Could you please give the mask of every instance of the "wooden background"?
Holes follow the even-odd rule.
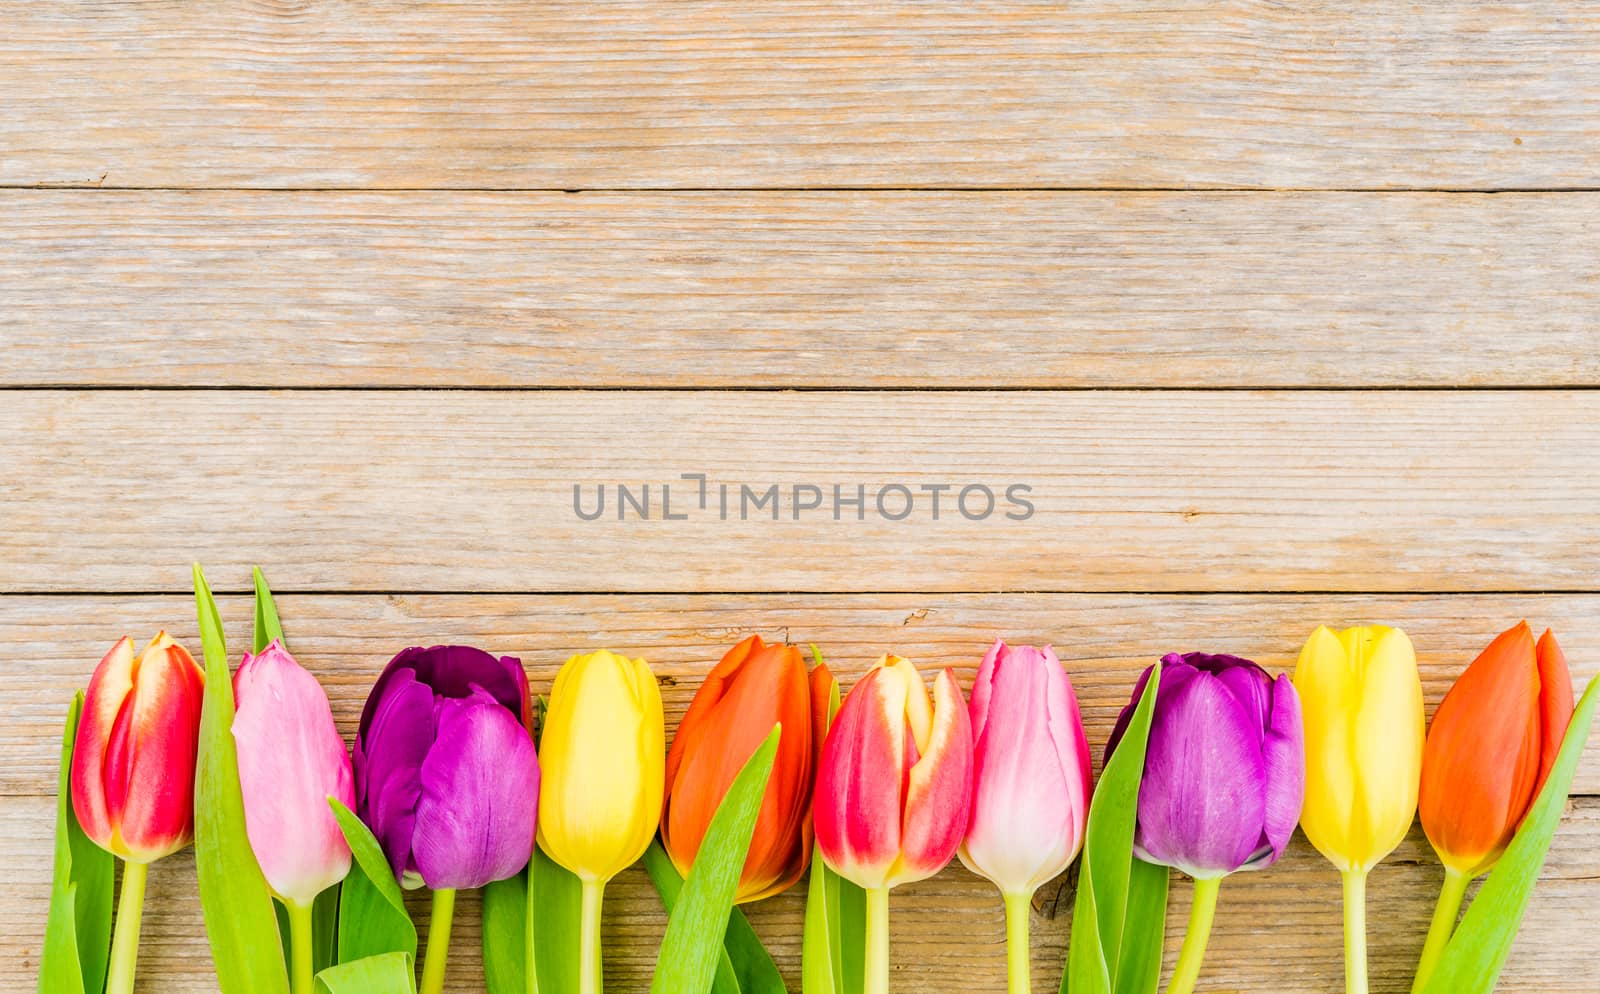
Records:
[[[1396,622],[1417,642],[1431,704],[1487,639],[1520,618],[1558,629],[1580,681],[1600,665],[1600,6],[1571,0],[1485,2],[663,3],[230,2],[13,4],[0,35],[0,628],[0,989],[31,990],[45,914],[58,728],[67,700],[115,637],[167,628],[198,649],[187,568],[205,562],[238,647],[248,639],[248,565],[267,570],[297,654],[325,680],[347,734],[372,677],[400,646],[462,640],[523,657],[540,692],[569,653],[608,644],[651,659],[676,717],[709,664],[746,632],[819,644],[846,678],[887,648],[970,677],[991,638],[1053,642],[1073,673],[1097,751],[1138,670],[1162,652],[1205,647],[1287,668],[1315,623]],[[1037,511],[1029,520],[878,519],[580,521],[571,510],[572,485],[663,483],[696,472],[736,485],[1030,484]],[[1300,839],[1280,866],[1226,885],[1202,989],[1296,994],[1340,987],[1338,878]],[[1600,760],[1589,756],[1500,990],[1600,991]],[[1001,906],[990,887],[957,867],[894,894],[896,991],[1003,991]],[[1373,991],[1405,991],[1441,872],[1416,831],[1371,880]],[[214,991],[187,853],[152,872],[139,989],[182,994]],[[663,920],[642,873],[629,870],[612,890],[605,925],[611,990],[644,991]],[[1035,902],[1036,990],[1053,990],[1064,955],[1071,889],[1062,879]],[[793,892],[749,911],[796,984],[801,898]],[[452,990],[478,989],[477,919],[469,900],[452,956]],[[1189,899],[1175,884],[1167,951],[1175,955]]]

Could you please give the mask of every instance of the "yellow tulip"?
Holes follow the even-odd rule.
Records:
[[[663,707],[657,682],[647,663],[603,650],[570,658],[557,675],[540,739],[541,777],[537,843],[549,857],[582,880],[581,994],[598,992],[600,906],[606,881],[642,856],[656,831],[663,804],[665,748]]]
[[[1364,886],[1368,872],[1403,840],[1416,814],[1425,728],[1423,694],[1412,643],[1400,629],[1374,625],[1350,628],[1336,634],[1320,626],[1303,647],[1292,679],[1302,703],[1306,758],[1306,793],[1300,824],[1310,842],[1344,875],[1347,992],[1366,994]]]

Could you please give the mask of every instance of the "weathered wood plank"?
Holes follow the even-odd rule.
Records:
[[[5,352],[0,384],[310,386],[1231,386],[1592,385],[1600,383],[1600,195],[857,193],[520,194],[214,193],[18,191],[0,196],[0,339]]]
[[[889,595],[280,595],[282,614],[292,648],[326,685],[343,733],[351,739],[364,697],[388,658],[407,645],[460,641],[522,658],[536,692],[547,692],[561,663],[575,652],[608,646],[644,656],[661,679],[671,729],[707,671],[730,645],[749,634],[818,646],[846,685],[883,651],[896,650],[927,669],[952,665],[968,688],[983,653],[994,639],[1054,644],[1072,674],[1096,757],[1140,670],[1165,652],[1207,649],[1247,655],[1274,671],[1289,670],[1313,626],[1385,622],[1404,627],[1417,647],[1430,707],[1491,637],[1524,616],[1539,629],[1553,627],[1566,649],[1578,686],[1600,671],[1600,595],[1323,595],[949,594],[910,593]],[[148,638],[163,627],[198,652],[193,599],[182,595],[0,597],[0,638],[11,667],[0,688],[1,795],[46,795],[54,789],[59,723],[73,688],[84,686],[95,664],[119,635]],[[248,643],[251,599],[225,595],[219,602],[236,653]],[[1575,791],[1600,794],[1600,761],[1579,767]],[[236,585],[244,573],[213,568],[208,575],[217,586]]]
[[[892,186],[1592,188],[1600,174],[1600,10],[1571,0],[1392,5],[1330,0],[1283,5],[1207,0],[1162,4],[868,3],[840,1],[785,4],[406,3],[272,4],[234,2],[199,13],[185,4],[31,4],[11,12],[0,46],[0,182],[21,185],[506,188]]]
[[[1304,590],[1393,591],[1592,590],[1600,573],[1600,548],[1590,539],[1600,504],[1590,465],[1600,446],[1600,392],[1459,392],[858,393],[19,391],[0,405],[0,554],[2,591],[185,591],[194,558],[228,571],[259,562],[291,589],[360,591],[1057,590]],[[994,509],[980,521],[960,513],[957,496],[967,487],[990,487]],[[990,510],[982,490],[969,491],[965,514]],[[702,503],[686,473],[708,475]],[[579,518],[595,512],[602,482],[608,499],[598,521]],[[647,483],[651,521],[637,519]],[[619,504],[617,483],[628,485],[634,504]]]

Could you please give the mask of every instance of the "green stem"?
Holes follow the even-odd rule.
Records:
[[[1030,893],[1009,893],[1004,895],[1006,921],[1008,986],[1009,994],[1030,994],[1031,989],[1029,956],[1031,897]]]
[[[864,994],[887,994],[889,969],[889,932],[888,928],[889,888],[870,888],[865,890],[865,919],[864,923],[865,943]]]
[[[1455,926],[1470,878],[1464,873],[1446,866],[1444,880],[1418,967],[1412,989],[1413,994],[1419,994],[1427,985],[1447,945]]]
[[[107,983],[106,994],[132,994],[148,868],[146,864],[124,860],[122,881]]]
[[[313,960],[313,904],[301,905],[291,901],[285,903],[289,924],[292,969],[291,974],[291,994],[312,994],[314,973]]]
[[[580,994],[601,994],[603,983],[603,964],[600,941],[601,911],[605,882],[585,879],[582,884],[580,954]]]
[[[537,852],[534,852],[526,870],[527,880],[525,918],[525,956],[526,994],[539,994],[538,972],[536,963],[535,926],[536,893],[535,888]]]
[[[426,950],[419,994],[442,994],[453,919],[456,891],[452,889],[433,890]]]
[[[1198,978],[1212,928],[1221,878],[1196,879],[1194,883],[1190,916],[1178,961],[1172,978],[1167,988],[1168,994],[1191,994]]]
[[[1367,872],[1365,868],[1343,872],[1344,930],[1346,986],[1346,994],[1367,994],[1368,985],[1367,967],[1365,897]]]

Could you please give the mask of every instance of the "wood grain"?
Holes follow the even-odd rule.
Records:
[[[1092,747],[1098,752],[1139,667],[1163,650],[1200,645],[1251,653],[1274,670],[1288,665],[1312,620],[1384,619],[1404,623],[1420,648],[1430,702],[1497,627],[1524,613],[1560,631],[1579,680],[1595,672],[1597,596],[1305,596],[963,595],[708,597],[353,596],[285,595],[279,601],[293,650],[327,685],[342,729],[349,735],[365,691],[385,658],[405,643],[456,639],[523,656],[536,690],[546,690],[560,660],[573,650],[609,643],[646,655],[664,681],[670,728],[718,653],[749,631],[818,642],[847,681],[884,647],[911,653],[923,666],[956,665],[966,684],[987,641],[1001,632],[1018,641],[1055,639],[1083,701]],[[145,633],[164,623],[186,644],[196,642],[191,600],[183,597],[0,597],[0,642],[18,663],[0,689],[6,763],[0,799],[0,988],[21,990],[33,980],[48,890],[54,740],[65,700],[115,632]],[[1207,964],[1207,989],[1264,989],[1263,921],[1271,921],[1273,991],[1326,991],[1340,977],[1337,875],[1299,837],[1278,868],[1229,880]],[[1003,921],[990,886],[954,866],[935,879],[895,891],[895,989],[1002,991]],[[1600,801],[1579,796],[1557,838],[1501,991],[1586,991],[1600,955],[1584,937],[1588,912],[1600,901]],[[1373,991],[1405,991],[1440,875],[1424,839],[1417,831],[1372,878]],[[143,991],[207,994],[215,989],[203,943],[190,856],[184,852],[153,871],[142,953]],[[608,989],[644,991],[664,922],[643,874],[629,870],[608,891]],[[1035,991],[1053,990],[1064,956],[1072,897],[1066,879],[1043,888],[1034,904]],[[749,909],[790,982],[797,983],[803,889]],[[480,989],[476,901],[468,898],[460,912],[452,958],[452,990]],[[250,599],[231,595],[220,604],[235,646],[248,639]],[[1188,884],[1178,882],[1169,916],[1168,969],[1176,954],[1187,910]],[[1600,790],[1600,773],[1592,756],[1580,766],[1578,790]],[[425,905],[414,900],[414,915],[425,922]]]
[[[17,191],[0,195],[0,341],[5,349],[0,385],[882,387],[1600,385],[1600,195],[897,193],[459,194]]]
[[[1600,176],[1600,9],[1574,0],[1390,5],[1344,0],[1275,4],[1221,0],[1129,5],[1105,0],[1064,4],[936,2],[660,3],[258,3],[234,1],[196,12],[190,4],[43,4],[12,10],[0,46],[0,182],[18,185],[206,187],[657,188],[861,186],[1467,188],[1478,189],[1595,187]]]
[[[1600,550],[1591,539],[1600,503],[1590,465],[1600,446],[1600,392],[1224,393],[259,392],[19,391],[0,408],[1,591],[186,591],[192,559],[232,573],[259,562],[288,589],[362,591],[661,591],[1308,590],[1387,591],[1594,590]],[[956,496],[967,486],[989,486],[996,505],[983,521],[957,513]],[[617,519],[619,482],[638,500],[650,483],[652,520]],[[594,514],[600,482],[609,487],[605,514],[582,521],[573,503]],[[1011,485],[1028,486],[1033,514],[1004,498]],[[684,473],[708,474],[705,509]],[[670,512],[686,520],[663,520],[662,483],[672,483]],[[976,517],[989,507],[977,489],[964,506]],[[928,487],[945,485],[938,521]],[[815,496],[822,508],[793,514]]]

